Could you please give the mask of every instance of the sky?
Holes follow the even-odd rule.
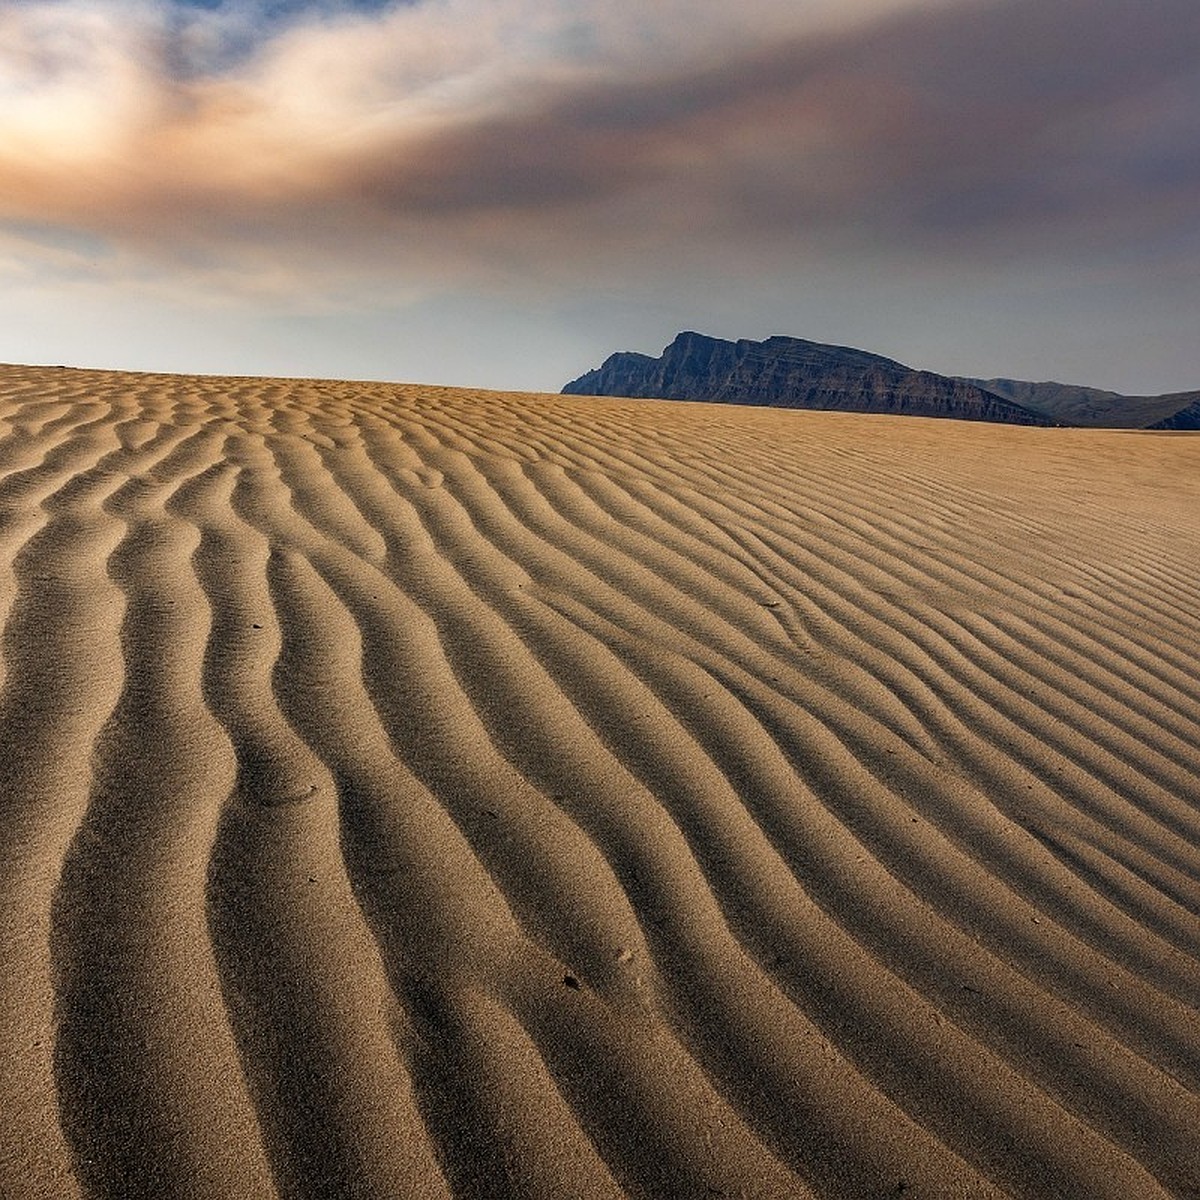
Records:
[[[553,391],[618,349],[656,353],[685,328],[730,338],[785,334],[858,347],[944,373],[1072,382],[1138,394],[1200,389],[1200,10],[1197,0],[380,0],[0,0],[0,361],[209,373],[336,377]]]

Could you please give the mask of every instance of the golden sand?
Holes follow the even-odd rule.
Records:
[[[1031,1197],[1129,1200],[1200,1195],[1200,436],[1032,429],[895,418],[331,382],[171,377],[0,367],[0,806],[0,1193],[7,1197],[845,1197]]]

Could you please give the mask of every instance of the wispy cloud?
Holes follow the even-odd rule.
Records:
[[[903,4],[811,5],[799,19],[792,4],[763,2],[752,16],[719,0],[661,3],[651,10],[611,0],[557,5],[523,0],[443,0],[366,10],[345,4],[308,5],[291,17],[260,5],[228,3],[211,10],[161,3],[103,4],[64,2],[11,5],[0,16],[0,67],[5,120],[0,130],[0,217],[10,220],[62,221],[167,254],[190,242],[254,238],[311,244],[311,227],[354,245],[422,227],[423,236],[485,250],[489,225],[499,237],[572,207],[581,226],[604,242],[605,203],[712,173],[727,158],[758,87],[754,78],[737,79],[776,40],[789,44],[824,28],[862,21]]]

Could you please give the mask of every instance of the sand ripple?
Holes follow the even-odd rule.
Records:
[[[1200,439],[1184,435],[1056,430],[333,382],[179,378],[0,367],[0,789],[4,834],[0,851],[0,1192],[7,1196],[204,1197],[1200,1197]]]

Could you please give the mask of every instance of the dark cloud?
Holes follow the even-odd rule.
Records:
[[[1195,198],[1195,146],[1200,135],[1200,21],[1191,0],[1142,5],[1106,0],[1024,0],[907,17],[854,38],[804,40],[691,76],[638,85],[622,83],[550,97],[531,113],[440,132],[390,163],[365,163],[361,178],[387,202],[421,209],[555,206],[670,180],[682,194],[698,185],[720,200],[727,234],[739,226],[785,233],[798,222],[859,223],[933,242],[965,236],[1057,232],[1160,220]]]
[[[866,246],[885,243],[936,254],[1004,253],[1090,245],[1097,239],[1179,234],[1195,224],[1200,126],[1200,27],[1192,0],[1009,0],[907,14],[850,34],[800,37],[699,70],[647,79],[589,79],[534,87],[510,107],[475,119],[451,120],[418,134],[401,127],[329,163],[322,185],[327,201],[360,208],[363,220],[429,221],[441,226],[492,220],[503,235],[537,233],[566,219],[580,257],[630,233],[678,239],[682,224],[725,245],[786,245],[823,235]]]
[[[367,94],[356,109],[350,82],[340,83],[325,124],[254,78],[159,84],[160,121],[131,115],[112,157],[100,161],[87,203],[80,203],[74,163],[9,162],[10,191],[46,212],[148,231],[197,219],[208,237],[247,226],[283,236],[315,213],[356,223],[355,238],[421,222],[435,230],[492,220],[504,236],[564,219],[601,248],[630,216],[671,235],[685,213],[699,233],[753,244],[825,233],[863,242],[902,239],[930,248],[1032,246],[1046,238],[1086,238],[1193,221],[1200,128],[1200,27],[1193,0],[998,0],[907,12],[839,35],[808,32],[701,66],[628,69],[515,73],[486,103],[453,105],[415,120],[403,115],[405,95]],[[311,57],[328,28],[288,44]],[[310,79],[317,108],[326,80]],[[338,68],[351,81],[357,65],[351,60]]]

